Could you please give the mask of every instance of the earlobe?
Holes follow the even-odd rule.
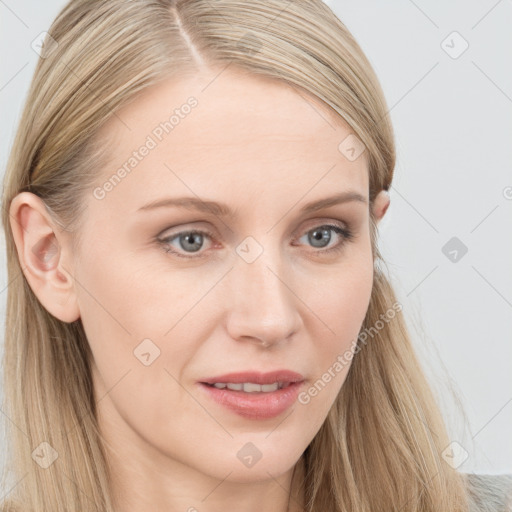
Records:
[[[13,199],[10,206],[10,223],[21,267],[28,282],[35,295],[47,311],[60,320],[68,323],[77,320],[80,316],[73,279],[70,273],[64,269],[68,264],[66,258],[69,254],[69,244],[64,232],[60,230],[46,209],[43,201],[37,196],[29,192],[22,192]]]

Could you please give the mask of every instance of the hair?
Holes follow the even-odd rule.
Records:
[[[38,195],[56,223],[72,235],[73,244],[78,244],[85,211],[84,201],[108,155],[108,145],[97,136],[102,125],[145,89],[171,77],[193,76],[202,70],[232,66],[249,74],[273,78],[321,100],[338,119],[343,119],[365,146],[369,179],[370,206],[380,190],[390,190],[395,164],[394,136],[381,86],[367,58],[347,28],[321,0],[269,0],[250,2],[238,0],[72,0],[63,8],[51,26],[44,46],[50,50],[38,60],[8,162],[4,180],[2,220],[5,232],[8,276],[4,361],[4,387],[10,451],[8,465],[16,482],[3,505],[3,511],[114,511],[109,465],[98,426],[90,367],[91,351],[80,319],[67,323],[54,318],[39,302],[23,274],[10,226],[9,207],[12,199],[23,190]],[[388,276],[376,265],[369,306],[360,331],[372,331],[371,340],[359,345],[344,383],[321,428],[302,455],[304,478],[300,483],[308,512],[360,512],[372,510],[427,512],[468,510],[464,476],[444,461],[441,454],[450,441],[440,409],[413,348],[401,307],[390,321],[382,322],[383,314],[398,302]],[[45,441],[58,453],[58,460],[45,469],[34,462],[31,452]],[[375,262],[384,262],[378,248],[376,220],[370,207],[372,252]]]

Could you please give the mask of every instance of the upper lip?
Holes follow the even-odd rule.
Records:
[[[267,384],[271,384],[277,382],[283,382],[290,383],[303,381],[304,377],[299,373],[284,369],[265,373],[254,371],[238,372],[225,374],[201,380],[200,382],[208,384],[221,383],[248,383],[248,382],[262,385]]]

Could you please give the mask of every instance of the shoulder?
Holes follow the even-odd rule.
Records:
[[[466,482],[470,503],[469,512],[512,512],[512,474],[490,475],[483,474],[463,473]]]

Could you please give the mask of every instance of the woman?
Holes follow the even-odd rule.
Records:
[[[72,0],[58,16],[44,44],[6,172],[3,197],[9,280],[5,342],[5,388],[12,445],[10,466],[15,479],[3,510],[68,511],[224,510],[321,511],[463,511],[479,505],[481,481],[458,472],[443,455],[451,445],[435,401],[413,351],[400,305],[381,267],[376,230],[388,207],[395,157],[392,129],[380,85],[364,54],[344,26],[321,1],[261,1]],[[497,495],[504,509],[505,488]]]

